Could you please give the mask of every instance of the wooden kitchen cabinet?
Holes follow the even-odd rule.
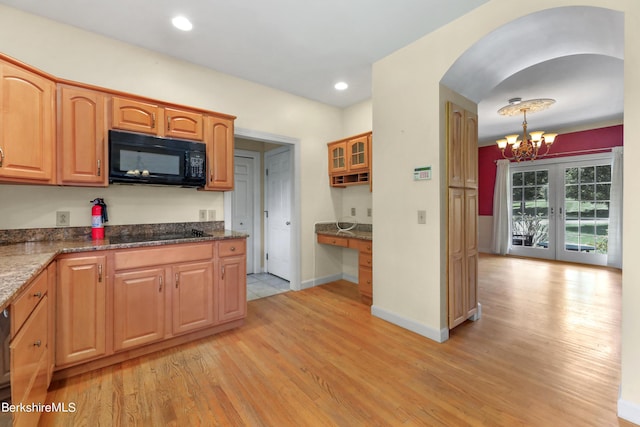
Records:
[[[348,169],[351,171],[355,171],[363,169],[369,169],[370,134],[360,136],[350,139],[346,143],[346,150],[348,162]]]
[[[165,290],[166,282],[164,268],[158,267],[122,272],[116,272],[114,276],[113,285],[114,313],[113,317],[114,351],[124,350],[164,339],[165,333]]]
[[[205,262],[188,263],[177,265],[172,268],[172,323],[172,331],[174,335],[179,334],[212,325],[215,321],[213,273],[214,267],[213,259]]]
[[[202,141],[203,139],[204,119],[201,113],[182,110],[167,107],[164,111],[166,126],[164,133],[164,136],[168,137]]]
[[[448,187],[471,188],[477,188],[478,184],[478,139],[477,132],[478,124],[477,115],[462,108],[452,103],[448,103],[447,157]]]
[[[58,85],[59,124],[58,135],[58,183],[64,185],[108,186],[108,131],[106,113],[106,95],[100,92],[67,85]]]
[[[450,330],[476,315],[478,308],[477,281],[478,259],[478,230],[477,225],[478,215],[477,170],[477,115],[449,102],[447,106],[448,130],[447,134],[448,180],[447,252],[448,321]]]
[[[204,337],[240,326],[246,316],[246,239],[229,240],[176,244],[103,251],[99,253],[63,254],[58,257],[58,269],[56,378],[63,378]]]
[[[0,181],[9,182],[20,182],[40,184],[53,184],[55,180],[56,149],[55,140],[55,84],[53,80],[14,64],[0,60]]]
[[[216,288],[216,293],[218,308],[218,321],[222,323],[242,318],[246,316],[247,303],[246,298],[246,239],[232,239],[218,242],[218,248]]]
[[[372,269],[373,265],[372,260],[372,241],[356,239],[350,239],[350,247],[357,249],[359,262],[358,271],[358,288],[362,301],[370,305],[372,304],[372,297],[373,291],[372,284],[373,280]]]
[[[205,141],[207,148],[207,164],[208,170],[205,190],[228,191],[233,190],[234,182],[234,120],[230,118],[225,117],[207,116],[206,121]]]
[[[118,351],[140,346],[161,340],[171,336],[181,334],[213,325],[214,321],[214,245],[210,243],[203,243],[143,248],[118,251],[114,253],[114,350]]]
[[[340,140],[328,143],[328,151],[329,155],[328,164],[328,169],[331,187],[345,187],[353,185],[371,184],[371,143],[372,133],[368,132]]]
[[[158,136],[203,141],[203,127],[204,119],[202,113],[169,107],[164,107],[158,104],[114,96],[112,100],[112,128],[117,129],[146,133]]]
[[[359,262],[358,269],[358,290],[362,302],[371,306],[373,293],[372,254],[373,245],[371,240],[354,237],[340,237],[327,234],[317,234],[317,242],[320,244],[325,244],[358,250],[358,258]]]
[[[346,143],[345,141],[337,141],[339,142],[330,143],[328,144],[329,162],[329,174],[331,175],[344,172],[347,170]]]
[[[107,342],[106,338],[107,322],[107,299],[106,256],[102,254],[80,254],[78,255],[64,255],[59,258],[57,267],[58,277],[56,289],[56,367],[85,361],[107,355]]]
[[[163,112],[162,108],[157,105],[141,101],[114,96],[112,99],[112,119],[111,128],[158,135],[163,128],[159,128],[164,121]]]
[[[50,340],[50,309],[48,292],[50,270],[45,268],[27,287],[16,299],[10,307],[12,336],[10,347],[11,400],[13,405],[24,404],[44,404],[49,384],[50,354],[53,344]],[[13,426],[30,426],[37,425],[40,413],[36,411],[30,412],[13,413]]]

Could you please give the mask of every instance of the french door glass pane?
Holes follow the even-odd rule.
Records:
[[[611,165],[600,165],[598,166],[589,166],[565,168],[564,233],[564,248],[568,251],[578,251],[584,253],[607,254],[607,242],[611,181]]]
[[[548,245],[549,207],[549,170],[537,170],[533,171],[512,172],[512,246],[526,246],[547,249]]]

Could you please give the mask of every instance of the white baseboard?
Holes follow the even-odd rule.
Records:
[[[386,310],[374,305],[371,308],[371,313],[375,316],[401,327],[416,333],[439,343],[446,342],[449,338],[449,331],[447,327],[440,330],[434,329],[409,319],[405,318],[387,310]]]
[[[301,282],[301,290],[324,284],[343,279],[343,273],[337,273],[339,274],[334,274]]]
[[[346,280],[354,283],[358,283],[358,278],[355,276],[350,275],[346,274],[343,273],[342,278],[344,280]]]
[[[618,398],[618,417],[619,417],[635,424],[640,424],[640,405]]]

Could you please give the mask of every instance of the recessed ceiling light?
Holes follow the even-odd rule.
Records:
[[[188,31],[192,30],[193,26],[191,22],[186,17],[182,16],[177,16],[172,19],[172,21],[173,25],[177,28],[183,31]]]
[[[348,84],[345,82],[339,82],[334,85],[334,87],[335,89],[340,91],[345,90],[348,88]]]

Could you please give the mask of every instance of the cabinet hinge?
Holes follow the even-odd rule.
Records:
[[[269,170],[267,169],[265,169],[265,173],[267,177],[269,174]]]
[[[266,255],[266,259],[268,262],[268,253],[264,254]]]

